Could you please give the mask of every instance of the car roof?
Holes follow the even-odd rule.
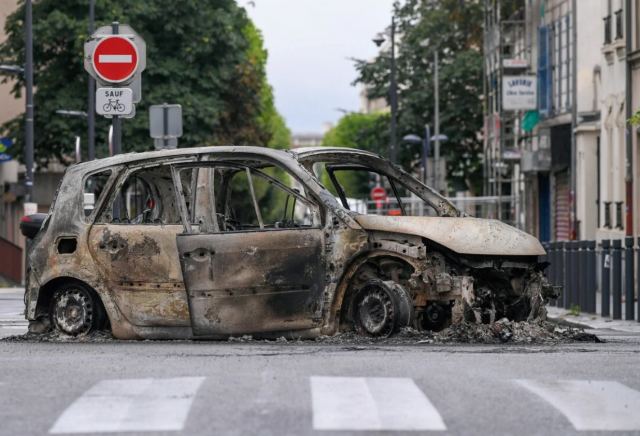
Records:
[[[320,156],[324,154],[340,154],[363,155],[374,157],[382,157],[377,154],[369,151],[345,147],[321,146],[319,147],[304,147],[290,150],[301,160],[311,157]]]
[[[149,160],[154,160],[166,158],[178,158],[182,156],[209,154],[227,154],[234,153],[252,155],[261,155],[280,159],[293,156],[288,151],[255,146],[246,146],[227,145],[223,146],[212,146],[188,148],[182,148],[165,150],[125,153],[113,156],[80,163],[70,166],[79,171],[89,171],[119,165],[127,164]]]
[[[183,156],[209,154],[230,154],[234,153],[252,155],[261,155],[278,159],[297,158],[301,160],[313,157],[318,157],[324,154],[333,154],[367,155],[374,157],[380,157],[374,153],[358,149],[338,147],[307,147],[289,150],[282,150],[256,146],[224,145],[226,146],[212,146],[141,152],[132,152],[86,162],[79,163],[71,166],[75,172],[84,172],[98,170],[112,166],[165,158],[175,158]]]

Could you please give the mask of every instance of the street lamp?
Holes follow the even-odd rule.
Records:
[[[397,83],[397,78],[395,37],[396,29],[395,17],[392,18],[390,33],[391,51],[390,82],[390,95],[391,117],[390,147],[389,152],[389,158],[392,163],[396,163],[397,137],[397,116],[398,106]],[[372,40],[379,49],[386,40],[384,34],[379,34]]]
[[[22,75],[24,74],[24,68],[21,67],[17,65],[7,65],[4,64],[0,65],[0,72],[11,74]]]
[[[88,117],[88,113],[83,111],[75,110],[65,110],[61,109],[55,111],[57,115],[76,117],[86,118]]]
[[[427,161],[430,151],[432,142],[436,142],[436,144],[448,141],[448,137],[443,134],[431,136],[430,129],[430,125],[425,125],[425,137],[420,137],[419,135],[413,134],[406,135],[403,139],[404,143],[417,144],[421,144],[422,146],[421,158],[422,176],[423,182],[428,186],[427,171]],[[432,187],[437,191],[438,191],[439,180],[437,179],[439,171],[436,170],[439,165],[439,155],[434,161],[434,183]]]

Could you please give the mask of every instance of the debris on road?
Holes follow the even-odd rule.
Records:
[[[517,322],[504,318],[492,324],[480,324],[465,322],[453,325],[439,332],[423,331],[408,327],[401,330],[397,335],[390,337],[368,337],[360,335],[353,331],[344,332],[331,336],[322,336],[313,340],[298,340],[281,337],[271,340],[257,339],[250,335],[227,338],[228,343],[264,343],[296,345],[302,344],[373,345],[379,344],[394,345],[455,344],[550,344],[580,342],[588,342],[599,343],[603,342],[598,337],[579,328],[563,326],[549,321],[540,320]],[[69,336],[53,330],[43,334],[29,333],[4,338],[0,341],[15,342],[36,342],[95,343],[117,341],[108,331],[98,331],[85,335]]]

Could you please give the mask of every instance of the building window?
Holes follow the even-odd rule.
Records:
[[[623,202],[615,202],[616,223],[616,228],[620,230],[624,230],[623,215]]]
[[[619,40],[623,39],[624,30],[623,23],[623,10],[621,9],[617,11],[616,10],[615,15],[616,31],[615,36],[615,40]]]
[[[606,201],[602,204],[604,204],[604,228],[610,229],[612,227],[611,224],[611,207],[612,203],[610,202],[606,202]]]
[[[611,44],[612,40],[612,17],[609,15],[603,19],[604,23],[604,44],[606,45]]]

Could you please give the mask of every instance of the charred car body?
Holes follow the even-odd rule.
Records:
[[[130,154],[75,165],[67,169],[49,214],[44,216],[37,235],[27,223],[25,232],[33,238],[28,257],[26,312],[32,332],[55,328],[73,336],[109,326],[115,338],[221,338],[248,333],[257,337],[317,337],[349,328],[370,336],[387,336],[406,326],[431,330],[462,321],[489,323],[504,317],[517,321],[544,316],[544,303],[555,291],[546,283],[538,257],[546,254],[536,238],[495,220],[484,220],[465,216],[443,197],[377,155],[355,149],[323,148],[280,151],[257,147],[224,146]],[[397,202],[397,216],[360,214],[353,207],[349,190],[368,185],[370,180],[389,188]]]

